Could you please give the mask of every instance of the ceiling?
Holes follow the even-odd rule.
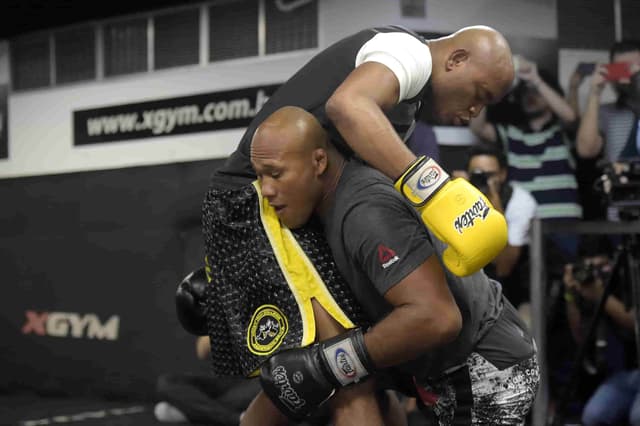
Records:
[[[120,0],[2,0],[0,8],[0,39],[11,38],[21,34],[52,28],[60,27],[85,21],[97,20],[144,11],[161,9],[172,6],[199,3],[203,0],[131,0],[127,2]]]

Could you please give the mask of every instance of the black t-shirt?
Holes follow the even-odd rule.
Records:
[[[324,219],[325,234],[338,268],[353,290],[356,298],[375,323],[384,318],[393,308],[384,298],[385,293],[434,254],[440,259],[446,246],[428,231],[418,214],[393,187],[391,181],[379,172],[354,160],[347,163],[336,189],[333,205]],[[498,365],[509,364],[531,354],[531,345],[516,343],[516,347],[510,347],[510,337],[516,333],[520,337],[526,333],[516,330],[525,326],[511,327],[510,323],[500,327],[492,327],[501,315],[504,307],[500,285],[486,276],[483,271],[464,278],[453,275],[443,265],[449,287],[462,314],[463,324],[460,334],[453,342],[431,351],[417,359],[398,368],[419,378],[437,377],[447,370],[464,364],[468,355],[480,345],[487,356]],[[485,338],[491,328],[497,329],[494,338]],[[513,313],[510,308],[508,321],[514,322]]]
[[[298,106],[313,114],[328,132],[333,142],[344,155],[349,156],[353,153],[326,115],[325,104],[337,88],[355,68],[356,57],[361,47],[379,33],[401,32],[407,33],[424,42],[422,37],[401,27],[390,26],[363,30],[337,42],[315,56],[273,94],[254,118],[243,136],[237,149],[216,173],[222,177],[230,175],[254,178],[255,174],[250,163],[250,147],[252,138],[258,126],[272,113],[285,106]],[[426,89],[426,84],[417,96],[401,102],[389,111],[386,114],[400,137],[406,139],[412,129]]]

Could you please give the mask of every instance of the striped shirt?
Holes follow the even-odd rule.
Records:
[[[604,150],[605,158],[609,161],[616,161],[620,159],[634,125],[634,114],[630,109],[617,107],[615,103],[608,103],[600,106],[599,117],[599,128],[604,140]]]
[[[536,216],[542,219],[578,219],[582,217],[582,209],[578,198],[577,181],[575,177],[575,161],[570,151],[570,143],[560,124],[555,121],[538,131],[534,131],[517,127],[512,125],[496,125],[497,134],[507,155],[509,180],[527,190],[533,195],[538,204]]]

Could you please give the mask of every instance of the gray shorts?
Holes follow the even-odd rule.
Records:
[[[434,417],[435,423],[442,426],[457,425],[523,425],[535,398],[539,382],[539,372],[536,354],[510,367],[500,370],[496,366],[479,354],[474,352],[468,358],[465,366],[443,377],[437,381],[418,388],[422,410],[427,416]]]

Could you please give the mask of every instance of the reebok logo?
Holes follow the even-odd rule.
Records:
[[[382,244],[379,244],[378,249],[378,258],[381,265],[383,269],[385,269],[397,262],[399,258],[393,250],[387,247]]]

